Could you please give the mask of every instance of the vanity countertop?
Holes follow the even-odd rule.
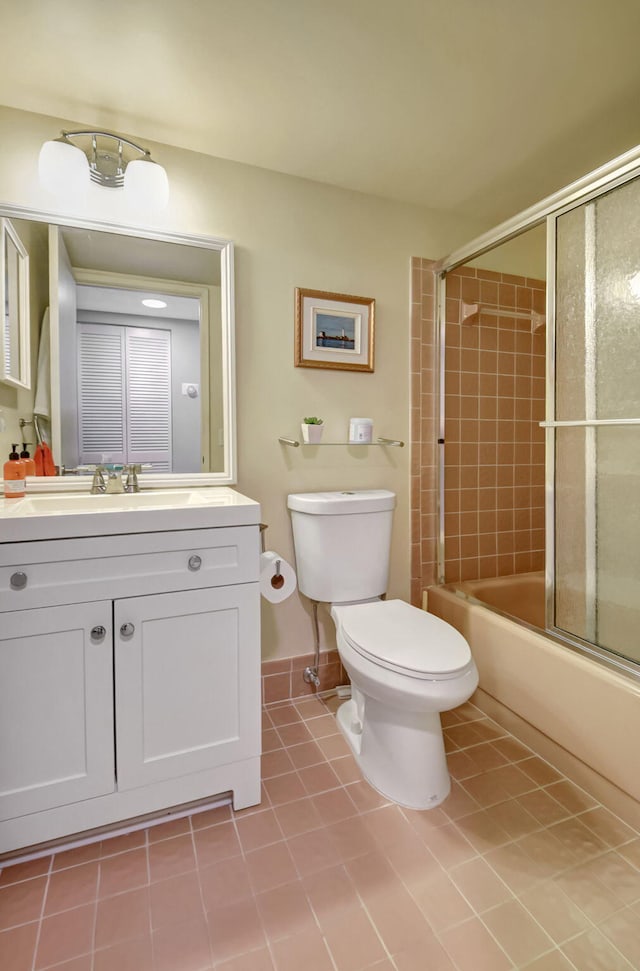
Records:
[[[0,499],[0,543],[175,530],[254,525],[260,523],[260,504],[228,487],[211,487],[149,490],[133,494],[92,495],[85,493],[64,493],[36,494],[19,499]]]

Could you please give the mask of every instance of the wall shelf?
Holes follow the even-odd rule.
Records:
[[[383,438],[379,438],[374,442],[357,442],[357,443],[345,441],[310,443],[301,442],[297,440],[279,436],[278,440],[281,444],[296,448],[302,446],[307,447],[345,446],[358,448],[376,446],[399,447],[401,448],[405,446],[405,441]]]
[[[529,320],[531,327],[531,334],[539,333],[546,325],[546,316],[535,311],[522,311],[496,307],[488,307],[475,303],[473,304],[462,302],[461,322],[465,323],[469,322],[473,323],[477,322],[481,314],[485,314],[493,316]]]

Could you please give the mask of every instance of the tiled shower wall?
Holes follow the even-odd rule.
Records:
[[[544,568],[544,434],[538,423],[544,418],[545,378],[545,328],[532,332],[531,320],[508,316],[508,311],[545,313],[545,281],[461,266],[447,276],[445,371],[445,579],[449,582],[525,572]],[[413,316],[413,457],[414,537],[412,568],[412,602],[419,603],[421,590],[435,581],[436,510],[437,506],[435,441],[437,437],[435,392],[434,303],[435,282],[430,261],[414,260]],[[480,304],[481,313],[462,323],[462,303]],[[482,312],[482,308],[506,312],[497,316]]]

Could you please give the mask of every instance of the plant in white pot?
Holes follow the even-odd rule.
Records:
[[[320,442],[322,438],[323,426],[323,419],[316,417],[307,417],[302,419],[301,427],[302,437],[304,444],[316,444]]]

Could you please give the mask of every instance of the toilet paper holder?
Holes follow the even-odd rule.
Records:
[[[275,571],[271,579],[271,586],[275,589],[281,589],[285,582],[285,577],[281,574],[280,569],[281,560],[275,560]]]
[[[281,589],[285,582],[285,578],[280,571],[281,559],[276,559],[274,566],[274,571],[270,582],[272,587],[277,590]],[[268,528],[268,524],[261,523],[259,524],[261,544],[261,552],[266,553],[266,540],[265,533]]]

